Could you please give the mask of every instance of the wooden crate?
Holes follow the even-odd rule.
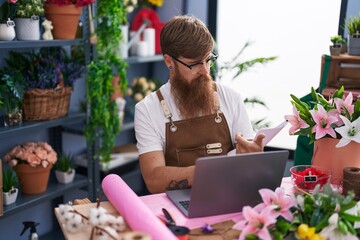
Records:
[[[329,70],[326,79],[325,87],[321,93],[327,97],[331,96],[334,92],[334,91],[338,89],[342,86],[344,86],[346,95],[351,91],[356,99],[360,94],[360,57],[356,56],[351,56],[346,54],[342,54],[338,56],[331,56],[331,60],[327,60],[325,55],[322,56],[321,73],[324,74],[324,66],[326,61],[330,61],[329,66]]]

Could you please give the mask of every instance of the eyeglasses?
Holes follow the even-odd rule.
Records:
[[[201,69],[201,67],[203,64],[208,71],[210,70],[210,69],[214,64],[218,57],[219,56],[214,53],[212,53],[212,54],[208,59],[203,62],[201,62],[195,63],[190,65],[185,63],[177,58],[172,56],[171,57],[180,63],[188,68],[189,68],[191,73],[194,74],[198,73]]]

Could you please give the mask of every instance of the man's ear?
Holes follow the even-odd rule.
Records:
[[[167,54],[163,54],[165,55],[162,57],[164,57],[164,61],[166,65],[167,69],[168,68],[173,65],[173,61],[172,57]]]

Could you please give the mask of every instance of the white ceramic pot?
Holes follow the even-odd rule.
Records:
[[[58,170],[55,170],[55,174],[58,182],[64,184],[70,183],[74,180],[75,174],[75,170],[73,169],[69,170],[71,171],[66,172],[62,172]]]
[[[31,17],[33,18],[15,18],[15,21],[16,27],[15,27],[17,39],[20,40],[40,40],[40,26],[39,17],[35,16]]]
[[[15,31],[15,23],[13,21],[9,21],[6,23],[1,23],[0,26],[0,40],[3,41],[12,41],[15,37],[16,36]]]
[[[360,34],[354,34],[353,36],[349,36],[348,43],[348,54],[351,55],[360,56]]]
[[[9,205],[15,202],[17,198],[18,193],[18,189],[16,188],[14,188],[8,192],[3,192],[3,204],[5,205]]]

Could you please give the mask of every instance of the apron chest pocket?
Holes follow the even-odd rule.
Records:
[[[176,149],[177,160],[178,162],[178,166],[183,167],[191,166],[195,164],[194,159],[196,160],[198,157],[202,157],[206,156],[206,150],[205,146],[198,146],[200,147],[188,148],[182,148]]]

